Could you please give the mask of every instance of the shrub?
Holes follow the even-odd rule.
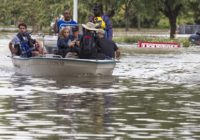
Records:
[[[138,41],[153,42],[174,42],[178,43],[183,47],[188,47],[190,46],[190,42],[189,42],[188,38],[178,38],[174,39],[166,38],[155,37],[139,36],[135,36],[133,37],[117,37],[113,39],[115,42],[120,43],[137,43]]]

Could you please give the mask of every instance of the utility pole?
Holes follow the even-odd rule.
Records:
[[[78,21],[78,0],[73,0],[73,21],[74,19],[77,23]]]

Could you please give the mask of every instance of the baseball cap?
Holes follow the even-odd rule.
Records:
[[[79,27],[77,26],[72,26],[72,32],[74,32],[79,31]]]

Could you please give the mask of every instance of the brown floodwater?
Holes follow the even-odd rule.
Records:
[[[200,47],[170,51],[166,53],[142,50],[134,49],[129,49],[123,48],[123,54],[119,64],[118,62],[112,76],[108,77],[93,77],[89,76],[42,78],[27,76],[21,76],[15,75],[11,60],[9,56],[8,43],[11,36],[1,36],[0,43],[0,135],[0,139],[24,139],[29,140],[42,139],[49,139],[53,140],[64,139],[76,139],[80,140],[89,139],[93,140],[96,139],[126,140],[139,139],[143,140],[178,139],[193,140],[200,139]]]

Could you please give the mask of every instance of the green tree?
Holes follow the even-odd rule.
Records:
[[[170,26],[170,38],[175,38],[176,28],[177,28],[176,24],[178,15],[180,14],[181,10],[182,9],[184,4],[185,4],[185,1],[183,0],[182,1],[178,0],[157,0],[159,1],[155,1],[157,5],[157,8],[168,18]]]
[[[159,20],[166,20],[165,18],[169,19],[170,31],[170,37],[173,38],[176,31],[176,25],[177,21],[187,23],[192,23],[194,20],[198,25],[200,22],[200,16],[199,7],[200,5],[199,0],[100,0],[79,0],[78,19],[79,23],[83,23],[87,22],[89,17],[93,14],[92,9],[94,3],[98,2],[102,3],[104,9],[104,13],[111,11],[115,11],[115,15],[113,18],[113,27],[125,27],[126,31],[131,27],[137,27],[138,29],[141,27],[156,27]],[[16,25],[20,22],[26,22],[27,24],[32,26],[35,31],[40,30],[44,27],[49,27],[54,17],[58,17],[62,13],[65,8],[73,9],[73,0],[12,0],[0,0],[0,25]],[[191,18],[185,18],[187,14]]]
[[[120,7],[124,12],[124,16],[125,26],[125,30],[128,31],[130,26],[130,17],[133,16],[131,15],[135,13],[134,4],[135,0],[120,0],[120,3],[121,7]]]
[[[196,24],[200,24],[200,10],[199,12],[200,5],[199,0],[189,0],[189,5],[187,10],[189,10],[193,13],[193,17]]]

